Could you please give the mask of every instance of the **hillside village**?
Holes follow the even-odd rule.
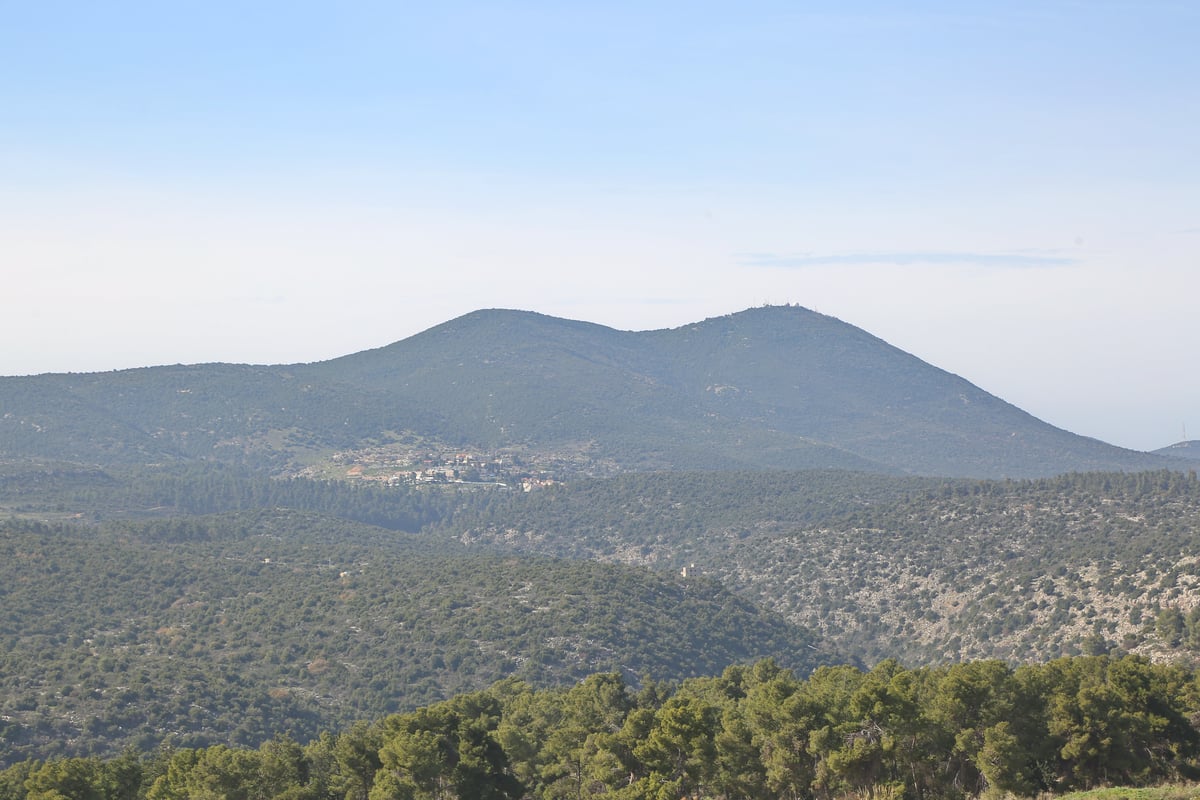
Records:
[[[522,451],[516,448],[488,451],[465,448],[455,449],[424,443],[420,446],[393,444],[360,450],[335,452],[326,463],[310,466],[297,474],[304,477],[352,479],[374,482],[389,486],[446,485],[517,489],[528,492],[574,478],[609,475],[618,471],[615,465],[605,465],[582,454],[565,452],[551,453]]]

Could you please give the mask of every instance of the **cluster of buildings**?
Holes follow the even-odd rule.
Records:
[[[551,485],[556,482],[546,470],[532,470],[511,457],[497,456],[484,456],[466,452],[443,453],[426,452],[400,454],[362,453],[353,455],[353,464],[347,474],[361,479],[379,481],[391,486],[441,484],[463,484],[504,487],[521,487],[525,492]]]

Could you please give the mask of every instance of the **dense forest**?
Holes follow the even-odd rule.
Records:
[[[154,772],[167,753],[252,752],[275,746],[307,753],[324,731],[350,729],[353,722],[432,708],[486,688],[520,685],[549,697],[595,673],[615,674],[631,697],[662,679],[686,692],[731,665],[769,657],[803,684],[838,664],[848,676],[882,660],[914,680],[931,681],[958,662],[996,664],[1012,681],[1053,664],[1128,664],[1150,673],[1195,667],[1200,637],[1200,482],[1186,473],[1084,474],[1028,481],[947,480],[834,471],[626,474],[526,492],[466,485],[403,486],[271,477],[220,464],[108,468],[25,463],[0,468],[0,768],[20,769],[30,759]],[[1082,781],[1062,776],[1042,743],[1037,768],[1020,786],[1054,787],[1188,773],[1191,758]],[[910,765],[906,792],[921,797],[941,792],[937,769]],[[657,768],[639,766],[626,757],[625,786],[609,781],[606,791],[642,792]],[[1190,672],[1173,707],[1192,720]],[[808,789],[778,790],[781,797],[837,792],[809,778]],[[539,797],[534,770],[512,768],[520,783]],[[713,795],[740,796],[710,778],[694,785]],[[968,775],[951,784],[973,792],[983,784]],[[890,754],[900,739],[879,739]],[[846,753],[812,763],[838,764]]]
[[[458,539],[504,552],[531,552],[574,558],[610,560],[674,570],[690,564],[801,625],[820,633],[841,650],[869,663],[892,656],[917,664],[979,657],[1020,661],[1125,649],[1156,656],[1178,656],[1200,648],[1200,484],[1194,472],[1083,473],[1029,481],[986,481],[903,478],[831,471],[631,474],[555,487],[531,497],[498,496],[487,506],[464,510],[445,523]]]
[[[772,655],[791,666],[808,668],[835,660],[800,629],[705,578],[687,579],[614,564],[473,552],[424,537],[305,512],[259,509],[209,516],[113,521],[92,525],[9,520],[0,529],[0,765],[35,755],[113,753],[128,745],[148,750],[169,738],[179,745],[256,745],[281,732],[305,741],[320,730],[425,704],[513,675],[542,686],[569,683],[597,670],[617,670],[633,678],[645,672],[678,678],[717,673],[729,663]]]
[[[648,681],[635,691],[617,674],[594,674],[569,687],[539,690],[514,678],[431,705],[318,736],[303,745],[281,734],[255,748],[220,745],[198,748],[166,745],[148,753],[129,750],[113,758],[79,757],[23,761],[0,772],[0,800],[159,800],[287,798],[291,800],[380,800],[396,798],[612,798],[622,800],[664,800],[684,797],[749,800],[852,797],[927,799],[973,797],[989,791],[1021,796],[1106,785],[1138,785],[1200,776],[1200,741],[1195,722],[1200,706],[1196,673],[1134,657],[1074,657],[1014,669],[996,660],[908,670],[889,659],[866,671],[851,667],[821,667],[804,680],[770,661],[726,668],[720,676],[692,679],[675,686]]]

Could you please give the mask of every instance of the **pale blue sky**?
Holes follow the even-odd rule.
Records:
[[[322,359],[394,341],[477,307],[515,307],[635,329],[673,326],[767,302],[796,302],[853,323],[1064,428],[1143,450],[1200,434],[1200,371],[1197,367],[1200,233],[1200,4],[1189,2],[1039,2],[449,3],[0,2],[0,254],[7,300],[0,322],[0,374],[101,370],[181,361],[293,362]]]

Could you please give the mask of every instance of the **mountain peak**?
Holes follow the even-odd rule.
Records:
[[[1154,454],[1165,456],[1194,460],[1200,460],[1200,440],[1185,440],[1153,451]]]

